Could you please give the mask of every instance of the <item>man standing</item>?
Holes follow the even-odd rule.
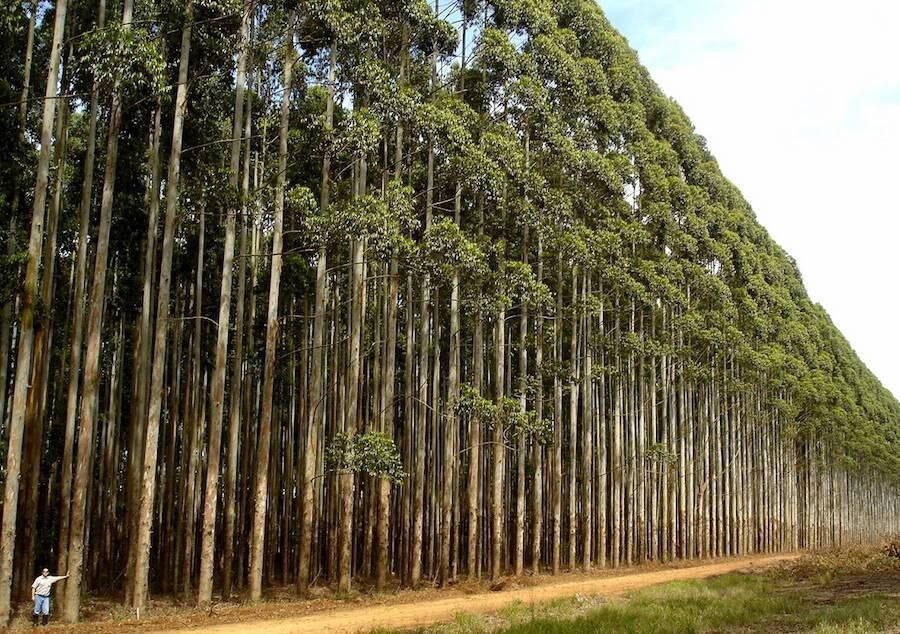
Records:
[[[50,576],[48,568],[43,568],[41,575],[36,578],[32,585],[32,597],[34,604],[33,625],[37,627],[39,616],[42,616],[42,625],[47,625],[49,616],[50,606],[50,594],[52,585],[57,581],[67,578],[70,575],[58,576]]]

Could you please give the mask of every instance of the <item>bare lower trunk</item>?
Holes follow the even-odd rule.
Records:
[[[226,220],[215,358],[211,391],[211,407],[209,423],[209,441],[207,457],[205,494],[203,508],[202,539],[200,557],[200,571],[198,593],[198,604],[203,605],[211,601],[213,585],[216,515],[218,499],[218,482],[225,395],[226,368],[228,360],[228,335],[231,312],[231,298],[237,209],[232,209]],[[240,33],[240,50],[237,64],[235,102],[233,120],[230,165],[230,187],[237,196],[239,180],[241,135],[243,120],[244,84],[250,16],[249,0],[244,1]]]
[[[552,489],[551,500],[553,524],[552,529],[552,571],[554,575],[559,574],[561,570],[562,520],[562,443],[563,405],[563,392],[561,372],[558,367],[554,373],[554,409],[552,455]],[[563,362],[563,334],[562,330],[563,302],[563,296],[562,253],[557,256],[556,303],[553,329],[554,335],[554,359],[558,365]]]
[[[391,258],[389,273],[389,288],[387,296],[387,312],[382,407],[384,415],[384,425],[382,431],[391,438],[395,437],[394,421],[395,417],[395,376],[397,333],[397,304],[399,297],[399,277],[397,256]],[[391,483],[387,478],[380,478],[379,483],[375,570],[376,590],[384,590],[391,563],[388,557]]]
[[[493,428],[492,441],[491,520],[491,577],[496,580],[502,573],[503,515],[502,489],[504,474],[504,459],[506,450],[502,425],[496,423]],[[495,367],[494,371],[495,389],[495,397],[498,402],[504,397],[505,389],[505,311],[501,310],[496,316],[494,331],[494,341]]]
[[[543,438],[533,438],[533,462],[534,466],[532,520],[532,572],[537,575],[540,570],[542,550],[544,502],[544,484],[543,465],[544,461],[543,446]],[[537,380],[536,390],[534,398],[534,408],[536,416],[539,421],[543,421],[544,393],[543,361],[544,355],[544,317],[541,306],[537,306],[535,317],[535,373]],[[538,283],[543,285],[543,238],[539,233],[537,245],[537,259],[536,266]]]
[[[88,239],[91,195],[95,157],[98,99],[96,84],[92,89],[89,116],[89,126],[85,154],[84,173],[79,211],[79,233],[75,264],[74,296],[72,309],[73,317],[69,356],[69,372],[67,392],[65,429],[60,487],[60,522],[57,566],[60,571],[68,568],[68,546],[72,481],[73,445],[78,404],[78,392],[84,319],[84,292],[87,263],[87,245]],[[104,4],[102,3],[98,25],[102,28],[104,20]]]
[[[31,85],[31,75],[35,28],[38,9],[38,0],[32,0],[27,28],[23,70],[22,86],[19,99],[16,143],[19,148],[25,148],[28,102]],[[15,299],[11,297],[0,307],[0,428],[7,430],[6,422],[9,360],[10,343]],[[16,217],[19,209],[21,196],[21,173],[17,169],[13,175],[13,189],[9,209],[8,232],[6,254],[11,260],[16,251]]]
[[[135,557],[135,579],[133,595],[133,605],[139,617],[148,599],[151,530],[156,488],[155,474],[157,459],[160,421],[162,414],[164,368],[166,359],[169,306],[175,226],[177,211],[183,129],[187,106],[188,72],[193,14],[193,0],[187,0],[185,11],[185,22],[182,30],[178,85],[176,95],[167,181],[165,225],[163,237],[157,300],[157,313],[155,326],[149,402],[141,483],[141,491]]]
[[[38,286],[38,276],[43,240],[43,230],[52,144],[51,140],[56,110],[57,80],[63,34],[66,20],[67,0],[59,0],[56,5],[53,35],[51,46],[42,119],[41,141],[37,172],[20,315],[19,340],[9,429],[2,527],[2,538],[0,542],[0,623],[7,624],[10,616],[10,596],[16,535],[16,521],[26,405],[28,394],[28,382],[31,373],[34,338],[34,309]]]
[[[455,465],[454,440],[457,434],[457,421],[455,409],[459,397],[460,349],[460,317],[459,313],[460,281],[459,271],[454,271],[451,282],[450,313],[450,335],[449,357],[446,429],[443,435],[443,468],[441,502],[442,507],[440,577],[441,585],[445,587],[450,581],[451,529],[454,490],[453,485]],[[457,185],[455,197],[455,220],[458,225],[460,220],[461,198],[461,187]]]
[[[29,435],[25,442],[24,462],[28,468],[22,482],[23,491],[35,493],[26,494],[23,506],[24,518],[21,522],[23,542],[19,555],[20,563],[19,588],[23,595],[30,586],[38,521],[38,492],[40,488],[42,455],[44,431],[50,427],[46,410],[50,376],[50,367],[54,319],[52,311],[38,320],[36,324],[31,384],[26,409],[25,425]],[[63,100],[56,118],[56,126],[54,155],[55,175],[51,200],[47,214],[47,223],[43,257],[44,262],[40,287],[40,305],[47,307],[52,306],[55,288],[57,241],[66,171],[65,164],[68,135],[69,101]]]
[[[241,401],[243,386],[243,359],[245,343],[245,315],[247,262],[249,257],[248,246],[248,227],[251,223],[252,214],[246,200],[249,189],[251,154],[250,150],[252,114],[249,99],[244,130],[245,146],[241,192],[244,199],[242,203],[242,220],[239,250],[240,254],[238,268],[238,290],[236,304],[234,354],[231,377],[231,388],[229,408],[229,429],[226,466],[223,571],[223,599],[227,600],[231,596],[233,581],[235,536],[237,475],[241,425]]]
[[[285,185],[285,173],[287,161],[287,140],[290,109],[290,100],[293,66],[295,60],[293,27],[294,15],[290,14],[288,21],[288,39],[285,45],[285,57],[283,81],[284,89],[282,98],[279,137],[278,167],[275,197],[275,210],[272,243],[270,280],[266,332],[263,391],[261,401],[254,509],[250,548],[250,601],[260,601],[262,593],[263,554],[268,496],[268,485],[275,364],[278,329],[278,305],[282,264],[282,237]]]
[[[327,271],[328,267],[327,248],[323,246],[319,250],[316,274],[316,297],[314,306],[310,390],[308,402],[307,432],[302,489],[302,514],[300,531],[299,568],[297,590],[302,596],[307,593],[312,574],[311,550],[312,546],[314,481],[317,465],[316,459],[319,439],[325,433],[326,413],[325,374],[323,365],[325,338],[325,315],[329,301]],[[336,59],[336,46],[332,44],[330,54],[325,121],[326,130],[332,128],[334,103]],[[323,160],[320,201],[320,208],[324,211],[328,208],[330,200],[330,156],[327,152]]]

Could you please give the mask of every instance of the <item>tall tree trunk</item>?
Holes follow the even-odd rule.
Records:
[[[345,412],[345,433],[351,446],[358,429],[358,425],[365,409],[364,398],[360,393],[363,364],[362,342],[365,326],[366,304],[366,283],[365,238],[360,236],[350,242],[350,291],[349,339],[347,383],[347,400]],[[341,504],[338,562],[338,588],[340,592],[349,593],[353,568],[354,497],[361,488],[353,470],[347,469],[340,476]],[[357,198],[367,195],[367,157],[362,154],[357,157],[353,197]],[[360,101],[365,102],[365,97]]]
[[[576,471],[578,406],[579,394],[579,382],[578,378],[580,338],[581,332],[580,322],[577,267],[573,266],[572,271],[572,287],[571,291],[572,303],[572,328],[570,346],[570,370],[571,374],[569,400],[569,461],[568,468],[569,472],[568,485],[568,563],[570,571],[576,568],[577,536],[576,490],[577,480]]]
[[[206,421],[205,416],[206,409],[205,386],[207,376],[201,356],[201,348],[203,344],[203,310],[205,234],[205,200],[201,199],[199,207],[199,222],[197,230],[197,260],[194,287],[194,305],[191,366],[192,372],[189,396],[190,410],[186,419],[190,428],[189,446],[186,457],[187,473],[184,496],[182,533],[185,541],[185,547],[178,550],[184,552],[182,583],[182,592],[184,601],[189,602],[191,598],[191,587],[193,571],[196,534],[196,515],[195,506],[199,498],[197,483],[200,459],[200,445],[204,435]]]
[[[413,512],[413,527],[410,584],[413,588],[418,586],[421,576],[424,515],[426,438],[428,412],[428,384],[429,368],[428,345],[431,339],[429,319],[430,279],[428,273],[424,273],[422,283],[419,316],[420,321],[418,373],[418,396],[419,408],[417,424]],[[434,149],[429,144],[428,157],[425,223],[424,228],[426,232],[431,228],[434,179]]]
[[[543,533],[543,496],[544,488],[543,465],[543,439],[535,437],[533,441],[533,457],[534,473],[532,494],[533,498],[532,513],[532,572],[536,575],[540,573],[541,555],[541,548]],[[543,376],[544,318],[542,306],[538,305],[536,309],[535,322],[535,373],[537,381],[534,399],[534,408],[536,416],[539,422],[543,421],[544,380]],[[538,284],[543,284],[543,236],[539,231],[537,243],[537,258],[536,267]]]
[[[593,425],[594,413],[592,403],[593,381],[593,347],[591,339],[592,333],[592,315],[589,306],[589,297],[591,293],[591,276],[589,271],[585,270],[582,283],[582,303],[584,331],[583,336],[584,342],[582,384],[582,405],[583,409],[582,432],[582,503],[583,513],[582,536],[583,545],[582,566],[585,572],[591,571],[592,557],[593,513],[592,505],[593,495],[593,458],[594,454],[593,437]]]
[[[34,312],[43,239],[43,230],[52,144],[51,140],[56,110],[57,83],[63,34],[66,22],[67,0],[57,0],[42,118],[41,139],[27,256],[20,315],[19,340],[9,429],[2,527],[2,539],[0,543],[0,623],[8,623],[10,616],[10,596],[13,573],[13,558],[16,540],[16,522],[26,406],[28,394],[28,381],[31,375],[34,340]]]
[[[163,383],[166,354],[175,223],[178,207],[180,166],[183,130],[187,107],[188,74],[193,18],[193,0],[187,0],[185,8],[185,21],[182,29],[179,68],[167,180],[165,220],[157,295],[157,313],[155,326],[149,402],[141,483],[141,491],[135,557],[135,579],[133,595],[133,604],[138,616],[147,603],[149,589],[150,543],[156,486],[155,474],[157,459],[160,421],[162,415]]]
[[[245,317],[247,262],[250,256],[248,249],[248,226],[252,221],[252,214],[247,199],[249,190],[251,154],[250,150],[252,122],[251,100],[248,98],[243,140],[245,144],[241,192],[242,196],[242,220],[239,250],[240,254],[238,268],[238,290],[236,304],[234,353],[231,377],[231,387],[229,409],[229,433],[228,440],[225,491],[223,599],[230,600],[233,584],[237,479],[241,424],[241,400],[243,388],[243,365],[245,341]]]
[[[442,515],[441,528],[441,561],[440,578],[442,587],[446,587],[449,582],[450,573],[451,539],[451,528],[454,490],[453,485],[456,457],[454,450],[454,440],[457,434],[457,420],[455,409],[460,393],[460,319],[459,311],[460,291],[460,276],[458,270],[454,270],[451,282],[449,338],[449,356],[446,428],[443,434]],[[457,185],[454,200],[454,221],[459,226],[461,210],[461,186]]]
[[[552,550],[552,571],[554,575],[559,574],[561,569],[562,523],[562,437],[563,415],[563,392],[561,370],[560,366],[563,360],[563,293],[562,256],[561,251],[557,257],[557,272],[556,289],[557,297],[553,328],[554,336],[554,360],[557,366],[554,372],[554,403],[552,477],[552,513],[553,521]]]
[[[295,60],[294,37],[294,13],[288,17],[287,41],[284,45],[283,89],[279,135],[278,167],[275,194],[275,208],[272,241],[270,281],[267,314],[263,389],[260,414],[254,509],[250,549],[250,600],[260,601],[262,593],[263,553],[267,505],[275,363],[278,329],[278,306],[282,265],[282,237],[287,156],[288,130],[293,70]]]
[[[496,579],[502,574],[503,534],[503,513],[502,488],[504,480],[504,462],[506,450],[503,425],[496,422],[493,427],[492,437],[491,510],[491,578]],[[505,370],[506,356],[505,352],[506,344],[505,323],[506,317],[505,310],[501,309],[495,317],[494,334],[494,381],[495,399],[499,404],[505,393]]]
[[[231,312],[231,300],[237,207],[228,213],[226,220],[215,358],[211,391],[211,414],[209,422],[209,438],[205,492],[203,507],[202,539],[200,555],[200,572],[198,592],[198,604],[203,605],[211,602],[213,585],[216,516],[218,497],[219,468],[225,395],[226,368],[228,360],[228,335]],[[251,6],[250,0],[243,0],[239,50],[237,66],[235,98],[230,156],[229,185],[237,201],[239,193],[241,135],[243,119],[244,85]]]
[[[19,554],[20,567],[19,588],[21,595],[25,596],[32,580],[36,534],[38,530],[38,503],[41,475],[40,466],[42,461],[44,430],[51,427],[50,421],[45,424],[50,365],[52,353],[53,314],[51,309],[36,322],[31,382],[26,408],[25,426],[29,433],[25,441],[24,462],[28,468],[21,486],[24,496],[22,526],[22,543]],[[54,155],[55,173],[52,196],[47,214],[47,226],[43,252],[44,263],[40,285],[40,306],[52,307],[55,288],[57,240],[66,169],[64,164],[67,148],[69,109],[68,101],[64,99],[56,117],[56,125]],[[66,59],[71,58],[71,49]],[[63,76],[69,73],[64,68]],[[63,60],[64,67],[68,62]]]
[[[316,467],[316,458],[319,436],[325,432],[326,412],[323,358],[325,339],[325,315],[328,304],[328,287],[327,272],[328,268],[327,247],[323,245],[319,247],[316,275],[316,292],[314,309],[309,409],[304,468],[302,516],[300,531],[298,591],[302,596],[307,593],[312,571],[311,549],[313,524],[313,490]],[[327,81],[327,95],[325,121],[326,130],[330,130],[333,124],[336,60],[336,45],[332,42]],[[325,213],[330,203],[330,169],[331,157],[327,151],[323,159],[320,195],[320,210]]]
[[[516,487],[516,522],[515,545],[515,576],[521,576],[524,572],[525,530],[526,516],[525,491],[527,438],[524,433],[519,433],[516,444],[516,460],[517,464]],[[518,346],[519,350],[519,383],[518,387],[519,395],[519,405],[523,413],[527,408],[528,353],[527,349],[528,309],[527,303],[523,302],[520,310]],[[524,230],[523,245],[523,261],[528,264],[528,228]],[[528,140],[526,135],[526,149]]]
[[[19,94],[16,147],[25,148],[27,120],[28,100],[31,87],[31,76],[35,27],[38,9],[38,0],[32,0],[27,29],[23,69],[22,87]],[[0,309],[0,427],[7,428],[4,424],[7,410],[7,403],[10,338],[12,327],[14,298],[11,297]],[[21,192],[21,171],[15,170],[13,177],[13,188],[10,206],[6,254],[11,260],[16,248],[16,218],[20,204]]]
[[[469,423],[469,470],[467,484],[468,497],[467,502],[468,521],[467,534],[467,571],[470,580],[480,578],[479,544],[484,542],[482,533],[479,529],[481,525],[481,498],[479,494],[482,486],[482,422],[479,416],[471,416]],[[484,327],[483,314],[480,305],[474,317],[473,338],[473,356],[471,384],[476,394],[480,396],[483,390],[484,372]],[[482,233],[483,221],[484,198],[481,194],[478,199],[479,221],[479,234]],[[478,293],[480,298],[481,292],[479,288]]]
[[[383,432],[395,440],[395,417],[397,409],[395,402],[395,382],[399,288],[399,264],[397,254],[392,254],[389,267],[389,287],[386,299],[386,334],[381,405],[383,413]],[[380,591],[384,589],[391,566],[389,558],[389,530],[391,503],[391,483],[387,478],[380,478],[379,486],[378,515],[377,519],[375,577],[376,590]],[[396,127],[394,167],[394,181],[400,184],[402,176],[404,137],[404,129],[402,123]],[[405,47],[401,57],[400,80],[401,85],[405,82],[405,68],[406,58]],[[406,28],[404,23],[402,30],[402,42],[406,43]]]
[[[147,190],[148,208],[148,225],[144,248],[141,312],[137,335],[137,347],[131,422],[128,441],[129,452],[128,459],[126,503],[129,541],[127,549],[128,553],[126,580],[126,603],[130,603],[133,597],[136,558],[135,553],[135,537],[138,531],[137,523],[140,495],[140,480],[143,463],[144,436],[147,414],[151,368],[152,339],[153,289],[155,276],[156,250],[160,198],[159,194],[161,175],[160,151],[162,132],[161,121],[162,105],[158,99],[154,114],[150,145],[150,177]]]
[[[69,374],[67,388],[66,413],[60,488],[60,518],[58,542],[57,568],[64,571],[68,566],[68,547],[71,504],[72,472],[75,426],[78,407],[78,386],[80,373],[84,316],[84,293],[87,262],[87,248],[95,156],[98,102],[98,87],[96,83],[92,86],[83,178],[79,210],[79,230],[75,264],[74,296],[72,309],[73,317],[69,356]],[[105,0],[100,0],[97,28],[103,28],[105,21]]]
[[[389,270],[389,287],[387,297],[387,313],[383,384],[382,408],[384,412],[383,432],[390,438],[395,439],[395,375],[397,336],[397,317],[399,293],[399,265],[397,255],[392,255]],[[386,478],[379,478],[379,484],[375,571],[376,590],[382,590],[385,586],[390,566],[388,548],[391,482]]]
[[[91,474],[88,470],[93,443],[95,410],[99,395],[101,341],[108,255],[117,159],[119,131],[122,106],[117,90],[113,96],[107,142],[107,154],[92,286],[89,302],[89,314],[86,345],[82,401],[76,469],[74,482],[68,568],[71,575],[66,587],[64,620],[69,623],[77,622],[80,603],[84,549],[84,531],[86,491]],[[130,2],[125,5],[122,24],[130,24],[132,7]]]
[[[364,238],[356,238],[351,245],[350,312],[349,370],[347,376],[347,405],[345,410],[346,422],[345,432],[351,444],[357,431],[357,423],[361,408],[360,381],[363,360],[361,347],[364,324],[365,304],[365,283]],[[338,581],[338,587],[340,592],[350,592],[352,562],[353,504],[355,479],[353,471],[347,470],[341,474],[341,514]]]

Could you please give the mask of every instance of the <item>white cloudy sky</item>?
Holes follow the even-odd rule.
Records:
[[[725,175],[740,188],[771,235],[797,260],[811,298],[824,306],[863,360],[896,396],[900,395],[900,289],[897,279],[900,244],[900,13],[900,1],[887,0],[599,0],[609,19],[627,38],[662,89],[678,101],[707,140]]]

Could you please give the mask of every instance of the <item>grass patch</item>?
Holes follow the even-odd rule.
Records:
[[[494,615],[459,614],[453,622],[418,630],[430,634],[593,634],[597,632],[677,634],[715,632],[807,632],[817,634],[892,632],[900,621],[900,558],[888,548],[870,546],[828,551],[809,555],[768,570],[754,573],[734,573],[702,580],[669,583],[634,592],[623,599],[610,601],[601,598],[580,596],[533,604],[516,601]]]
[[[855,621],[844,623],[840,625],[830,624],[823,624],[818,626],[813,633],[817,634],[870,634],[871,632],[876,631],[876,627],[871,623],[863,619],[860,619]]]
[[[900,603],[897,596],[883,593],[842,597],[829,592],[825,589],[768,574],[730,574],[707,580],[672,583],[633,593],[625,600],[607,605],[573,619],[543,618],[512,624],[499,630],[511,634],[549,633],[570,634],[605,632],[673,634],[730,631],[755,632],[879,632],[900,622]],[[895,590],[900,593],[900,576]]]

